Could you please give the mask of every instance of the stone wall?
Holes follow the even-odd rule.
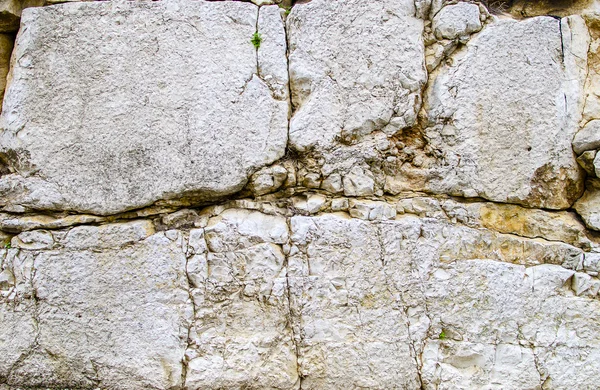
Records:
[[[8,73],[0,126],[0,390],[54,389],[593,389],[600,379],[600,11],[596,1],[572,1],[314,0],[305,2],[169,0],[157,1],[25,2],[1,1],[0,34],[0,80]]]

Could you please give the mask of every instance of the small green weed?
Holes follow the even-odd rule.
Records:
[[[11,249],[12,246],[11,245],[10,241],[9,241],[5,243],[4,246],[5,249]]]
[[[289,7],[282,4],[279,4],[279,7],[285,10],[285,15],[287,16],[291,13],[292,7]]]
[[[277,5],[279,6],[279,7],[285,10],[285,14],[286,16],[290,14],[292,7],[292,1],[283,1]]]
[[[255,32],[252,37],[251,42],[257,50],[258,49],[259,49],[262,42],[262,37],[260,33],[256,32]]]
[[[447,335],[446,335],[444,330],[443,329],[439,335],[439,339],[442,340],[447,339]]]

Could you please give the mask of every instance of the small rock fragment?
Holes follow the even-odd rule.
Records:
[[[575,136],[573,140],[573,148],[576,153],[580,154],[586,151],[600,148],[600,120],[592,120],[585,125]]]
[[[482,27],[480,16],[480,11],[478,5],[465,2],[460,2],[456,4],[443,7],[437,14],[432,21],[432,25],[435,36],[439,39],[447,39],[466,38],[472,33],[480,31]]]

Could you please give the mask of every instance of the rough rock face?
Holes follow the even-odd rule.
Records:
[[[314,0],[307,2],[268,0],[239,1],[77,2],[0,2],[0,30],[13,33],[21,22],[14,46],[10,34],[0,44],[0,77],[10,66],[0,124],[0,390],[76,389],[592,389],[600,380],[600,126],[600,21],[593,1],[553,7],[552,2],[411,0]]]
[[[66,232],[34,231],[14,239],[14,249],[3,250],[3,274],[9,278],[3,284],[2,328],[10,331],[0,342],[3,359],[0,375],[10,386],[73,387],[86,388],[100,383],[111,388],[169,388],[180,383],[182,367],[180,362],[186,346],[187,299],[186,260],[180,234],[155,233],[151,221],[140,221],[114,225],[76,227]]]
[[[424,23],[414,17],[414,5],[412,0],[367,2],[355,0],[349,2],[316,0],[294,9],[288,20],[291,86],[296,112],[290,123],[290,145],[303,152],[314,149],[319,152],[326,152],[334,148],[339,141],[349,141],[387,127],[392,134],[403,128],[414,125],[420,105],[420,91],[426,78],[423,62],[422,29]]]
[[[208,200],[239,191],[253,171],[283,156],[287,139],[287,90],[271,89],[267,80],[277,80],[287,86],[285,53],[276,43],[284,38],[283,22],[276,12],[259,18],[258,8],[250,4],[230,2],[133,3],[75,3],[57,7],[26,9],[22,21],[23,27],[17,41],[10,90],[4,103],[3,154],[13,162],[9,168],[14,173],[3,178],[0,187],[5,205],[19,205],[37,209],[69,210],[109,214],[146,206],[162,199],[181,198]],[[269,34],[259,56],[249,40],[258,28],[268,30]]]
[[[425,74],[423,55],[429,52],[424,46],[437,47],[431,55],[441,58],[482,28],[482,19],[487,21],[477,5],[463,3],[447,5],[436,14],[431,25],[433,43],[423,40],[423,24],[413,17],[415,10],[412,2],[372,2],[356,4],[312,1],[305,6],[295,7],[288,20],[291,86],[295,112],[290,123],[290,146],[299,151],[306,161],[308,175],[319,175],[323,181],[343,179],[339,190],[348,195],[397,194],[403,191],[427,191],[556,209],[567,209],[583,192],[583,177],[573,155],[571,141],[577,130],[577,117],[581,108],[577,98],[582,92],[584,76],[563,60],[563,49],[577,54],[576,44],[564,38],[560,20],[548,17],[533,18],[525,21],[496,21],[471,40],[458,55],[430,76],[428,89],[423,93]],[[422,100],[425,104],[419,119]]]
[[[580,248],[551,241],[525,238],[468,226],[449,219],[418,216],[414,211],[435,212],[439,202],[426,198],[400,202],[406,212],[391,220],[370,221],[329,212],[317,217],[272,215],[236,208],[214,209],[192,229],[155,232],[153,223],[142,220],[94,227],[82,226],[64,230],[23,232],[12,239],[12,249],[3,249],[2,321],[9,333],[0,340],[4,359],[0,374],[10,386],[28,386],[132,388],[143,387],[169,388],[181,385],[184,377],[189,388],[299,388],[342,388],[355,385],[370,388],[464,387],[492,384],[508,387],[535,386],[546,381],[557,388],[592,385],[583,371],[599,353],[596,297],[600,284],[596,277],[600,256],[585,255]],[[466,206],[446,202],[445,209],[454,214]],[[564,372],[572,363],[580,382]],[[489,220],[490,209],[480,214]],[[582,356],[576,363],[569,356]],[[554,355],[557,344],[562,352]]]
[[[435,191],[481,197],[494,201],[516,203],[555,209],[567,208],[581,195],[582,183],[578,165],[573,158],[571,141],[577,129],[569,116],[579,107],[570,105],[570,87],[567,83],[567,74],[563,71],[561,30],[560,21],[549,17],[541,17],[519,22],[510,20],[494,23],[469,42],[463,54],[457,55],[453,64],[443,69],[431,85],[427,105],[428,126],[425,133],[430,147],[443,152],[446,165],[438,171],[439,178],[434,178],[431,186]]]

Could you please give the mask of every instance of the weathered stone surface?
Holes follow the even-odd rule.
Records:
[[[597,179],[591,179],[586,182],[586,190],[583,196],[574,204],[574,208],[584,221],[587,227],[591,229],[600,231],[600,181]]]
[[[215,209],[204,228],[156,233],[151,224],[143,220],[54,231],[33,230],[14,237],[15,248],[0,250],[0,323],[0,349],[7,358],[0,363],[0,379],[14,387],[35,386],[125,388],[150,387],[164,389],[184,385],[191,389],[256,387],[260,388],[297,389],[302,376],[302,389],[343,388],[358,385],[370,388],[450,388],[495,385],[505,388],[524,387],[545,381],[574,389],[590,383],[588,379],[564,375],[564,358],[598,353],[597,296],[600,284],[594,273],[600,268],[600,253],[586,255],[568,244],[497,233],[479,226],[469,227],[436,217],[405,214],[394,218],[386,202],[352,202],[351,209],[380,210],[382,217],[375,222],[351,218],[346,214],[285,217],[241,209]],[[458,207],[418,198],[402,203],[404,212],[458,211]],[[551,353],[557,343],[564,349],[558,357]]]
[[[12,386],[69,388],[101,385],[105,388],[170,388],[181,385],[182,361],[186,344],[186,303],[188,296],[185,269],[186,260],[182,248],[181,234],[168,239],[164,233],[151,234],[145,222],[71,229],[63,238],[64,249],[37,251],[19,251],[12,249],[7,252],[13,263],[2,266],[16,275],[16,281],[1,289],[9,294],[2,304],[3,328],[0,340],[0,350],[8,352],[0,369],[0,379]],[[32,239],[29,248],[41,250],[41,245],[31,246]],[[18,336],[18,332],[28,332],[28,336]],[[42,239],[36,242],[46,245],[47,241]],[[132,238],[126,242],[122,240],[127,236]],[[19,341],[8,339],[11,335]]]
[[[278,0],[173,2],[75,2],[24,12],[0,133],[0,390],[45,388],[116,389],[582,389],[595,388],[600,378],[600,257],[599,180],[588,180],[583,198],[583,168],[591,178],[600,165],[593,127],[600,116],[600,23],[596,15],[508,20],[509,16],[490,16],[482,4],[441,0],[317,0],[298,2],[292,11],[268,4]]]
[[[291,219],[292,243],[289,270],[294,314],[302,319],[299,329],[303,388],[343,388],[355,383],[371,388],[419,387],[418,378],[411,374],[417,371],[425,388],[464,388],[495,385],[504,388],[532,388],[549,379],[568,387],[589,383],[586,378],[566,377],[550,355],[538,356],[538,348],[552,348],[553,343],[564,343],[568,355],[598,350],[598,323],[592,313],[600,307],[597,301],[575,297],[570,287],[570,279],[576,272],[554,265],[543,265],[545,258],[541,253],[533,254],[530,261],[520,258],[519,264],[529,263],[531,268],[505,263],[506,258],[495,261],[485,260],[498,249],[475,249],[472,255],[451,248],[470,248],[479,240],[503,247],[518,247],[513,244],[500,244],[498,239],[468,238],[465,230],[425,219],[409,216],[377,225],[337,216],[328,215],[321,217],[295,217]],[[543,374],[536,367],[544,367]]]
[[[480,260],[444,265],[432,273],[426,288],[429,316],[442,327],[443,333],[438,333],[439,340],[426,341],[424,350],[424,381],[431,387],[448,388],[466,388],[493,383],[501,388],[537,388],[542,382],[546,388],[577,388],[590,386],[589,378],[584,374],[586,357],[598,354],[598,324],[592,313],[598,306],[598,301],[575,297],[569,286],[573,272],[558,267],[545,265],[528,268]],[[572,367],[574,374],[566,376],[567,366]],[[576,357],[571,365],[566,362],[571,356]],[[550,351],[559,352],[556,357]]]
[[[443,151],[446,166],[437,170],[436,178],[432,178],[430,188],[437,192],[480,196],[492,200],[555,209],[568,208],[579,196],[583,188],[581,174],[572,152],[570,142],[578,129],[571,118],[578,106],[570,103],[571,95],[575,93],[562,68],[562,44],[560,22],[547,16],[523,21],[502,20],[490,25],[468,43],[466,50],[452,65],[441,70],[429,90],[427,103],[428,127],[425,132],[431,148]]]
[[[275,166],[264,168],[254,173],[250,179],[249,188],[255,195],[260,196],[278,190],[285,182],[288,176],[287,170],[282,165],[275,165]]]
[[[586,151],[591,150],[600,149],[600,120],[592,120],[583,127],[575,136],[573,143],[573,149],[577,154],[581,154]]]
[[[12,173],[1,178],[0,189],[4,205],[16,204],[35,209],[62,209],[101,214],[111,214],[148,205],[160,200],[177,198],[178,202],[214,199],[240,190],[253,171],[283,156],[287,138],[287,68],[285,56],[285,36],[279,13],[262,11],[257,29],[263,32],[264,48],[255,49],[250,41],[257,28],[258,8],[252,4],[237,2],[174,2],[138,3],[97,2],[93,3],[75,3],[24,10],[23,27],[18,37],[12,80],[4,101],[4,131],[1,138],[2,154]]]
[[[472,33],[480,31],[482,27],[479,6],[476,4],[472,4],[465,2],[460,2],[456,4],[446,6],[440,10],[432,20],[432,26],[435,36],[439,39],[447,39],[466,38]]]
[[[414,63],[414,58],[423,59],[424,51],[411,55],[411,62],[402,55],[409,53],[403,47],[389,50],[403,69],[412,69],[412,78],[420,87],[391,104],[384,94],[372,92],[381,88],[361,83],[377,74],[359,61],[344,61],[344,52],[336,53],[336,61],[327,61],[330,51],[324,37],[335,36],[339,25],[363,8],[365,19],[379,3],[348,5],[342,10],[337,10],[335,1],[324,5],[315,1],[295,7],[288,20],[290,47],[290,73],[293,99],[296,109],[290,123],[290,146],[302,152],[301,157],[310,168],[306,175],[341,175],[345,196],[380,196],[384,193],[399,194],[405,191],[423,191],[470,197],[482,197],[490,200],[553,209],[568,209],[583,192],[583,174],[573,155],[571,141],[577,131],[583,105],[582,90],[585,82],[586,46],[581,40],[586,27],[582,18],[572,18],[562,22],[552,18],[537,18],[525,21],[495,20],[474,37],[458,55],[430,76],[422,122],[416,119],[420,105],[422,80],[417,76],[424,62]],[[388,112],[398,112],[394,105],[405,104],[406,98],[415,103],[412,117],[393,115],[373,117],[361,127],[351,125],[364,109],[371,115],[387,104]],[[355,51],[365,50],[364,57],[371,58],[371,49],[382,52],[386,39],[374,44],[369,41],[375,33],[366,35],[354,34],[355,38],[335,38],[341,49],[351,42]],[[307,38],[330,25],[317,44]],[[351,101],[354,95],[365,96],[357,109]],[[320,21],[329,12],[348,16]],[[471,4],[458,4],[445,7],[472,7],[479,14],[479,7]],[[433,68],[449,53],[441,46],[442,52]],[[412,45],[413,50],[421,49],[420,42]],[[376,72],[384,72],[386,67],[379,65]],[[405,31],[400,35],[407,38],[411,32]],[[448,21],[456,21],[449,12]],[[362,179],[357,187],[357,175]],[[387,59],[378,63],[387,65]]]
[[[356,386],[366,388],[418,388],[417,365],[411,346],[410,334],[405,310],[397,301],[397,293],[389,282],[382,263],[376,227],[364,221],[328,216],[314,218],[296,217],[291,219],[292,242],[294,246],[289,261],[289,266],[292,309],[294,316],[301,319],[294,334],[299,334],[300,372],[303,377],[302,388],[311,389],[331,388],[340,389]]]
[[[582,153],[577,159],[578,164],[585,170],[588,176],[592,177],[596,177],[594,162],[597,152],[596,150],[589,150]]]
[[[281,245],[288,241],[288,230],[285,218],[269,216],[260,213],[232,209],[211,220],[205,231],[195,230],[194,237],[199,237],[199,242],[206,240],[206,246],[201,245],[194,250],[194,255],[188,262],[188,273],[191,281],[195,321],[190,333],[190,344],[186,355],[189,360],[187,372],[187,385],[193,389],[250,388],[273,389],[288,389],[297,388],[298,379],[296,349],[292,335],[288,296],[286,292],[286,261]]]
[[[427,78],[424,66],[422,37],[423,23],[414,17],[415,10],[413,0],[369,2],[355,0],[349,1],[314,0],[308,3],[295,5],[287,21],[290,46],[289,66],[293,99],[296,111],[290,123],[290,145],[300,151],[313,150],[319,154],[335,148],[338,140],[353,140],[389,126],[392,133],[414,124],[420,105],[420,90]]]

